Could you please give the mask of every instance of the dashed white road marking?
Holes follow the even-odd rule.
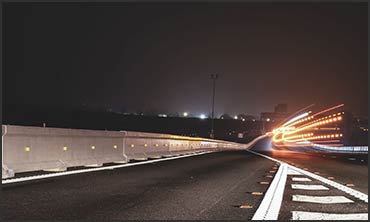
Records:
[[[308,176],[321,182],[331,186],[348,194],[367,203],[368,203],[368,195],[366,194],[351,188],[343,185],[331,180],[327,179],[323,177],[307,171],[297,168],[293,166],[288,166],[290,167],[297,171],[298,171]]]
[[[310,172],[290,165],[288,165],[288,167],[293,169],[293,170],[301,173],[307,176],[326,184],[331,186],[348,194],[367,203],[368,203],[368,195],[359,191],[356,190],[343,185],[331,180],[327,179],[323,177]],[[249,150],[247,150],[247,151],[252,153],[279,163],[281,164],[286,163],[282,161],[276,159],[260,153]]]
[[[298,184],[291,184],[292,189],[310,190],[328,190],[330,189],[322,185],[314,185]]]
[[[357,159],[355,158],[348,158],[348,160],[349,160],[353,161]]]
[[[294,177],[293,176],[292,181],[304,182],[308,182],[313,181],[311,179],[307,178],[298,177]]]
[[[289,168],[288,167],[288,171],[287,174],[290,175],[302,175],[302,174],[296,171]]]
[[[368,213],[361,213],[343,214],[334,214],[315,212],[314,212],[294,211],[292,211],[292,220],[368,220]]]
[[[293,201],[314,203],[327,204],[346,203],[351,203],[355,202],[343,196],[316,196],[298,195],[293,195],[292,198]]]
[[[368,195],[356,190],[347,187],[343,185],[325,178],[316,174],[310,172],[291,165],[284,162],[268,156],[263,154],[258,153],[250,150],[247,151],[279,163],[282,165],[280,166],[286,165],[287,169],[286,171],[287,175],[303,175],[319,181],[325,184],[329,185],[350,195],[367,203],[368,203]],[[292,211],[293,216],[292,220],[368,220],[368,213],[335,214],[315,212]],[[354,201],[343,196],[315,196],[297,195],[293,195],[292,198],[293,201],[314,203],[323,204],[335,204],[350,203],[354,203]],[[292,184],[292,189],[294,187],[298,189],[301,188],[311,189],[316,188],[324,190],[329,190],[328,188],[322,185],[312,185],[296,184]],[[292,180],[295,181],[308,182],[312,179],[302,177],[293,177]],[[277,220],[277,216],[274,218],[270,218],[262,217],[256,218],[257,211],[252,220],[270,220],[272,219]],[[281,204],[280,202],[279,207],[276,211],[279,212]]]

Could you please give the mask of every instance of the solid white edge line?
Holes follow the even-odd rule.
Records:
[[[366,203],[368,203],[368,195],[361,192],[348,187],[331,180],[325,178],[310,172],[301,169],[288,164],[287,163],[288,167],[314,179],[318,180],[321,182],[331,186],[344,192],[352,196],[365,202]],[[281,161],[265,155],[249,150],[245,150],[252,153],[279,163],[281,164],[286,162]]]
[[[205,151],[205,152],[193,154],[189,154],[181,156],[171,157],[160,159],[146,161],[140,162],[123,164],[119,165],[108,166],[96,168],[88,169],[74,170],[56,173],[54,173],[24,177],[19,178],[9,179],[2,180],[2,184],[9,184],[13,183],[29,181],[33,180],[49,178],[68,175],[78,174],[83,173],[100,171],[105,170],[114,170],[112,169],[127,167],[141,165],[158,162],[177,159],[195,156],[211,153],[216,151]]]
[[[368,220],[368,213],[360,213],[340,214],[336,214],[326,213],[314,212],[296,211],[292,211],[292,220],[351,220],[349,221],[356,220]]]
[[[302,174],[289,168],[288,169],[287,174],[290,175],[294,176],[301,175],[302,175]]]
[[[275,176],[264,197],[253,217],[252,220],[277,220],[281,205],[283,197],[284,191],[287,175],[287,165],[285,164],[281,164],[278,171]]]

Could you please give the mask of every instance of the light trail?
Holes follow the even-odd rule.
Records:
[[[344,145],[340,143],[343,134],[338,132],[337,124],[343,120],[342,114],[344,114],[343,112],[331,113],[329,114],[328,112],[332,111],[344,106],[344,104],[341,104],[321,111],[311,115],[311,111],[302,113],[295,116],[288,120],[272,131],[272,140],[275,146],[304,146],[323,143],[330,145],[334,147]],[[327,116],[316,118],[326,113],[328,113]]]
[[[305,117],[309,115],[309,113],[308,112],[304,113],[291,119],[282,125],[285,126],[289,124]]]
[[[319,112],[311,116],[321,115],[320,114],[333,110],[344,106],[344,104],[340,104],[340,105],[335,106],[327,109]]]

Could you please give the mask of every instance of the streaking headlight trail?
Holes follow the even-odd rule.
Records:
[[[343,146],[342,140],[343,136],[341,128],[341,123],[343,119],[344,112],[337,110],[345,105],[341,104],[315,113],[309,112],[305,112],[293,117],[273,130],[272,133],[272,141],[275,146],[287,146],[291,147],[324,145],[327,146],[338,147]]]

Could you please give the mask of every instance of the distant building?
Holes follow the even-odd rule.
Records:
[[[342,139],[343,144],[350,146],[367,146],[368,144],[368,117],[364,117],[354,116],[350,112],[346,111],[348,112],[344,112],[344,120],[341,127],[343,128],[342,131],[344,135],[343,140]]]
[[[277,104],[275,107],[274,112],[277,113],[287,113],[287,104]]]
[[[271,112],[262,112],[260,115],[260,120],[263,121],[274,123],[278,123],[283,121],[287,118],[289,117],[289,113],[285,113]]]
[[[232,117],[228,114],[224,113],[226,114],[221,115],[220,118],[221,119],[232,119]]]
[[[260,120],[269,124],[265,126],[267,128],[264,130],[270,130],[277,125],[280,124],[287,119],[290,115],[291,114],[287,112],[287,104],[277,104],[274,108],[274,112],[261,112],[260,116]]]
[[[238,115],[238,119],[244,120],[243,119],[246,121],[255,121],[257,118],[252,115],[240,114]]]

